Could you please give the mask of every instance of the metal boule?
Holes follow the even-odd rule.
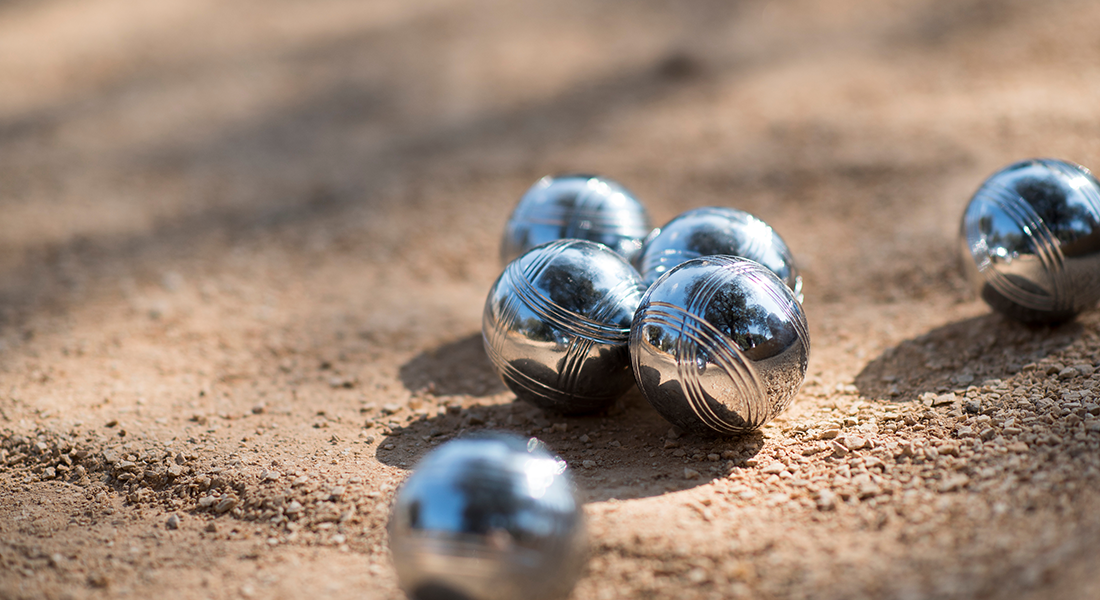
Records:
[[[544,177],[534,184],[521,198],[507,222],[501,246],[501,262],[506,264],[532,248],[558,239],[581,239],[602,243],[621,255],[629,262],[634,262],[641,249],[642,243],[651,230],[648,214],[642,204],[622,185],[608,178],[591,175],[574,174]]]
[[[790,288],[766,267],[745,258],[720,255],[691,259],[666,272],[646,291],[631,326],[630,347],[636,380],[644,396],[663,417],[681,428],[724,435],[737,435],[756,430],[787,408],[805,379],[809,352],[809,335],[803,310]]]
[[[644,289],[640,276],[621,256],[601,244],[580,240],[559,240],[534,248],[508,264],[489,292],[483,312],[482,331],[486,352],[503,380],[516,396],[541,408],[567,414],[592,413],[608,407],[633,386],[628,346],[631,321]]]
[[[1071,320],[1081,311],[1095,306],[1100,297],[1100,184],[1086,168],[1070,162],[1051,159],[1032,159],[1015,163],[990,176],[974,194],[963,215],[960,236],[964,266],[981,297],[994,309],[1011,318],[1025,323],[1050,324]]]
[[[535,438],[528,440],[508,434],[495,433],[451,441],[428,453],[396,494],[388,526],[389,544],[400,586],[412,599],[460,598],[468,600],[561,600],[569,594],[581,572],[587,552],[583,513],[564,461],[550,454]]]
[[[692,258],[714,255],[731,255],[750,259],[770,269],[790,288],[797,299],[802,302],[802,280],[788,246],[769,224],[751,214],[737,209],[722,207],[703,207],[684,212],[653,233],[645,242],[639,261],[639,270],[647,286],[672,268]]]

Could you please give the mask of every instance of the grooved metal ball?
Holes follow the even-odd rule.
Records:
[[[1051,159],[1031,159],[1012,164],[988,178],[972,197],[962,217],[961,236],[963,262],[982,298],[993,308],[1011,318],[1028,323],[1055,323],[1072,319],[1080,312],[1095,305],[1100,298],[1100,184],[1086,168],[1069,162]]]
[[[648,214],[640,202],[620,184],[610,179],[591,175],[544,176],[526,192],[515,208],[507,223],[501,247],[502,264],[508,263],[535,246],[561,239],[581,239],[602,243],[633,263],[641,249],[642,243],[651,230]]]
[[[798,300],[802,302],[802,280],[794,263],[793,257],[785,242],[766,222],[744,211],[722,207],[704,207],[683,212],[653,234],[645,241],[639,261],[639,269],[647,285],[651,284],[670,269],[692,258],[714,255],[731,255],[750,259],[770,269],[791,289]]]
[[[729,256],[709,256],[688,260],[664,274],[646,291],[632,324],[630,346],[635,376],[642,393],[658,412],[675,425],[695,431],[734,435],[756,430],[787,408],[804,380],[809,352],[809,337],[804,312],[790,289],[770,270],[751,260]]]
[[[598,411],[610,405],[633,386],[628,347],[630,324],[644,289],[640,276],[622,257],[601,244],[580,240],[560,240],[534,248],[508,264],[489,292],[483,312],[482,331],[486,352],[507,386],[520,398],[541,408],[568,414],[580,414]]]
[[[545,451],[536,439],[525,440],[512,435],[495,434],[447,442],[426,456],[396,494],[388,527],[390,550],[401,588],[414,600],[456,599],[473,600],[558,600],[570,594],[584,564],[586,539],[582,512],[564,462]]]

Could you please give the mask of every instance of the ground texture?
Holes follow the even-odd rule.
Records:
[[[990,314],[957,273],[956,234],[962,207],[985,176],[1015,159],[1048,155],[1100,167],[1100,4],[1090,1],[872,0],[515,2],[504,0],[244,1],[6,0],[0,8],[0,598],[398,598],[384,527],[393,492],[426,450],[463,433],[492,427],[539,437],[572,464],[591,528],[591,556],[574,598],[1097,598],[1100,589],[1100,312],[1058,328],[1026,328]],[[517,403],[491,370],[480,343],[481,303],[498,270],[497,245],[506,217],[523,191],[543,174],[592,171],[621,180],[645,202],[657,224],[698,205],[735,206],[767,219],[789,243],[803,269],[812,347],[808,378],[790,410],[754,437],[726,440],[677,433],[634,390],[605,415],[564,419]]]

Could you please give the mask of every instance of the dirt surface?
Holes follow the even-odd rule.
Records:
[[[398,598],[384,530],[391,495],[422,454],[463,432],[494,428],[538,436],[572,464],[589,520],[592,555],[574,598],[1100,598],[1100,312],[1058,328],[1025,328],[995,316],[969,292],[956,267],[956,233],[962,208],[984,176],[1021,157],[1052,156],[1100,167],[1100,4],[1090,1],[871,0],[517,2],[501,0],[243,1],[6,0],[0,8],[0,598]],[[812,348],[808,377],[792,408],[755,437],[728,440],[677,434],[634,390],[605,415],[563,419],[517,403],[492,371],[480,345],[483,298],[498,272],[497,245],[507,215],[523,191],[542,175],[564,171],[600,172],[632,188],[659,224],[693,206],[730,205],[763,217],[785,237],[803,270]]]

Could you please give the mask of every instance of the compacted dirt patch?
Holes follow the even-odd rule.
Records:
[[[1100,595],[1100,312],[1091,311],[1058,328],[1027,328],[990,313],[959,275],[956,238],[961,209],[985,176],[1019,158],[1049,156],[1100,166],[1096,105],[1100,105],[1100,7],[1091,2],[862,2],[508,2],[501,0],[262,2],[50,0],[0,2],[0,578],[3,598],[399,598],[384,530],[393,493],[425,452],[462,434],[492,428],[540,438],[570,463],[589,519],[591,556],[574,598],[1088,598]],[[690,207],[731,205],[766,219],[786,238],[803,272],[812,346],[808,377],[790,410],[755,435],[727,440],[684,433],[664,422],[635,389],[602,415],[563,418],[518,402],[495,375],[480,345],[480,315],[486,292],[499,272],[498,243],[508,212],[541,175],[578,170],[611,176],[637,193],[658,225]]]

